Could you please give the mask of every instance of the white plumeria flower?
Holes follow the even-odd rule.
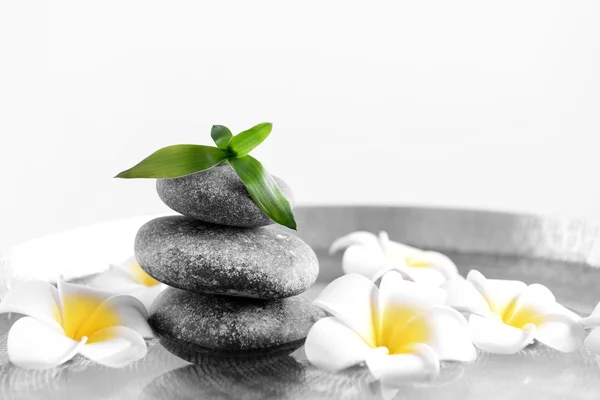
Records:
[[[404,280],[398,272],[390,271],[383,276],[379,288],[370,280],[359,274],[348,274],[333,281],[320,294],[314,304],[331,314],[315,323],[308,334],[305,345],[305,352],[308,360],[319,368],[334,372],[365,362],[372,375],[386,385],[394,385],[409,381],[428,380],[438,375],[440,367],[439,360],[472,361],[476,358],[476,352],[469,335],[467,321],[458,311],[443,305],[446,295],[444,291]]]
[[[335,241],[330,248],[330,255],[345,248],[342,262],[342,266],[345,273],[357,273],[363,275],[375,282],[388,271],[393,270],[400,272],[405,278],[416,282],[438,287],[445,282],[459,276],[456,266],[446,255],[432,251],[425,251],[390,240],[388,234],[382,230],[378,236],[369,232],[357,231],[340,238]]]
[[[583,327],[592,328],[589,334],[584,341],[584,345],[591,350],[595,352],[600,354],[600,304],[599,302],[593,311],[590,316],[582,319],[581,322]]]
[[[134,297],[126,295],[118,295],[80,285],[66,283],[59,279],[58,289],[47,282],[37,281],[29,281],[13,288],[0,304],[0,313],[17,313],[26,315],[14,323],[9,332],[7,342],[8,355],[11,362],[20,367],[31,369],[42,369],[55,367],[71,359],[78,353],[97,363],[110,367],[122,367],[143,358],[148,350],[144,337],[152,337],[152,331],[147,322],[147,313],[142,303]]]
[[[551,291],[543,285],[537,284],[527,285],[521,281],[508,280],[486,279],[479,271],[471,270],[465,280],[448,281],[443,287],[448,293],[446,304],[464,312],[472,313],[469,318],[469,324],[474,344],[482,350],[499,354],[512,354],[518,352],[536,340],[561,352],[573,352],[582,346],[585,333],[580,324],[580,317],[557,302]]]
[[[167,286],[154,279],[142,269],[134,257],[131,257],[126,260],[116,265],[111,265],[108,270],[99,274],[92,278],[89,282],[91,286],[108,290],[119,293],[132,295],[141,301],[149,312],[151,311],[151,305],[161,291],[165,289]]]

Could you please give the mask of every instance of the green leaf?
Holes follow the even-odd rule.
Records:
[[[289,203],[272,177],[264,168],[260,162],[252,157],[248,155],[240,158],[230,158],[229,162],[246,187],[251,197],[264,214],[277,223],[296,230],[297,226],[293,212]]]
[[[234,136],[229,143],[228,148],[233,152],[235,157],[242,157],[246,155],[266,139],[272,130],[272,123],[262,123],[253,127]]]
[[[191,174],[200,171],[208,169],[227,159],[227,151],[215,147],[199,145],[188,145],[184,144],[170,146],[160,149],[149,156],[133,167],[118,174],[116,178],[175,178]]]
[[[213,140],[218,147],[222,149],[227,149],[230,141],[233,136],[231,132],[227,127],[220,125],[213,125],[211,132],[211,136]]]

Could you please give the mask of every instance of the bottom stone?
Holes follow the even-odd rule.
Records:
[[[264,300],[193,293],[169,287],[159,296],[154,304],[155,313],[150,317],[149,322],[160,337],[162,345],[176,355],[191,362],[198,363],[203,359],[218,358],[256,358],[288,354],[302,346],[310,327],[325,314],[302,296],[276,300]]]
[[[201,365],[215,365],[219,366],[226,365],[235,366],[250,362],[254,364],[265,362],[270,362],[281,357],[288,356],[303,345],[305,341],[304,339],[279,346],[269,348],[241,351],[229,351],[210,349],[186,342],[161,337],[160,342],[163,347],[171,353],[191,363]]]

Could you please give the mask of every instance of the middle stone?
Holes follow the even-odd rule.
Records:
[[[211,224],[183,216],[169,216],[155,219],[142,226],[138,232],[135,242],[135,256],[141,267],[154,278],[170,286],[195,292],[268,299],[286,298],[302,293],[314,283],[318,274],[318,260],[311,248],[297,237],[270,227],[262,227],[249,229]]]

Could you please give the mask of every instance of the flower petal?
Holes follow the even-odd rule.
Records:
[[[549,289],[542,285],[537,284],[533,284],[526,287],[516,299],[512,301],[501,316],[505,323],[518,328],[522,328],[525,324],[530,323],[539,316],[552,313],[555,309],[556,303],[555,297]]]
[[[7,342],[8,355],[11,362],[20,367],[31,369],[42,369],[55,367],[71,359],[83,345],[86,341],[78,342],[67,337],[62,333],[40,321],[30,317],[23,317],[14,323],[9,332]]]
[[[334,241],[329,250],[329,254],[333,254],[339,251],[355,245],[365,246],[369,246],[379,248],[380,244],[377,236],[369,232],[363,231],[356,231],[340,238]]]
[[[147,354],[147,346],[143,338],[135,330],[122,326],[115,326],[99,331],[88,339],[90,343],[85,344],[79,352],[85,357],[99,364],[115,368],[119,368],[125,366],[141,359]]]
[[[38,281],[30,281],[14,287],[5,297],[0,304],[0,314],[9,312],[27,315],[43,322],[62,332],[60,306],[58,292],[56,288],[48,282]]]
[[[596,329],[592,329],[590,333],[586,338],[584,342],[584,345],[592,351],[596,353],[600,354],[600,328],[594,328]]]
[[[466,320],[458,311],[446,306],[434,306],[423,311],[410,320],[406,326],[398,333],[398,343],[402,346],[411,345],[415,343],[424,343],[434,350],[440,360],[470,362],[475,360],[477,356],[476,350],[472,343],[468,324]],[[390,348],[391,353],[403,352],[402,348],[396,349]]]
[[[523,329],[516,328],[503,323],[500,318],[494,315],[487,317],[483,317],[472,313],[469,319],[469,327],[473,343],[479,348],[490,353],[503,354],[513,354],[521,350],[533,342],[536,331],[535,325],[531,324],[526,325]]]
[[[586,326],[594,327],[596,326],[600,326],[600,302],[596,305],[595,309],[592,312],[588,317],[582,319],[581,322]]]
[[[524,291],[527,286],[525,283],[519,281],[509,280],[486,279],[481,273],[475,270],[473,270],[468,273],[467,278],[481,293],[486,299],[490,307],[491,311],[501,316],[504,315],[505,311],[518,296]]]
[[[108,291],[92,288],[82,285],[68,283],[64,282],[61,277],[58,281],[58,290],[62,319],[62,325],[65,333],[68,337],[77,338],[77,333],[79,328],[94,311],[102,303],[115,294]]]
[[[515,327],[521,328],[530,322],[537,326],[536,339],[558,350],[566,352],[573,351],[580,347],[583,340],[583,329],[579,324],[581,317],[557,303],[553,294],[547,287],[539,284],[532,284],[526,288],[506,310],[503,319],[505,323]],[[539,330],[543,325],[543,331]]]
[[[393,400],[397,395],[399,391],[399,388],[394,387],[383,384],[379,381],[373,383],[377,383],[379,384],[378,388],[376,385],[374,392],[375,396],[376,399],[389,400]]]
[[[131,257],[116,266],[118,268],[127,273],[135,282],[143,285],[149,287],[161,284],[155,279],[142,269],[135,257]]]
[[[408,266],[401,271],[406,278],[414,282],[432,287],[440,287],[447,280],[442,273],[436,269],[432,268],[416,268]]]
[[[375,379],[381,380],[382,384],[393,387],[407,383],[429,381],[439,375],[440,367],[439,360],[434,350],[424,344],[416,344],[410,348],[410,352],[404,354],[394,355],[384,355],[373,352],[371,357],[367,357],[366,364],[370,372]]]
[[[356,245],[346,249],[342,259],[342,268],[345,274],[357,273],[375,281],[375,276],[382,271],[397,268],[401,268],[405,266],[404,259],[394,260],[386,257],[379,247],[360,246]]]
[[[149,338],[153,336],[152,330],[147,322],[148,315],[145,307],[139,300],[132,296],[128,295],[116,295],[108,299],[98,306],[80,326],[77,332],[84,332],[90,339],[95,333],[113,326],[124,326],[134,330],[139,335]]]
[[[450,258],[443,254],[438,252],[430,251],[423,251],[420,255],[413,257],[413,260],[419,264],[423,264],[429,266],[424,268],[429,268],[434,269],[438,271],[444,276],[445,280],[453,279],[459,275],[458,270],[454,262]],[[409,261],[409,268],[411,265]]]
[[[124,293],[132,290],[136,290],[140,285],[128,272],[117,266],[111,265],[108,270],[97,275],[90,279],[89,284],[93,287],[110,290],[115,292]]]
[[[448,281],[441,286],[447,293],[446,303],[445,304],[462,312],[475,313],[481,315],[485,315],[490,313],[490,308],[485,298],[475,287],[471,282],[463,279],[453,279]]]
[[[362,338],[350,328],[334,317],[325,317],[316,322],[310,330],[307,336],[305,344],[305,352],[308,360],[314,365],[322,369],[333,372],[342,370],[365,361],[366,357],[372,350]]]
[[[162,291],[166,289],[168,285],[161,284],[148,287],[140,285],[136,290],[129,292],[130,295],[140,300],[145,307],[148,313],[148,315],[152,315],[154,311],[152,307],[154,301]]]
[[[423,253],[423,251],[417,248],[413,247],[397,242],[389,240],[389,235],[384,231],[379,232],[379,242],[380,246],[388,256],[392,257],[401,258],[415,256],[419,255]]]
[[[377,288],[371,281],[362,275],[354,274],[349,274],[336,279],[323,289],[315,301],[314,304],[336,317],[361,336],[369,346],[375,347],[375,333],[373,327],[373,315],[372,306],[376,300]]]
[[[585,336],[585,330],[577,321],[566,315],[558,314],[551,314],[542,316],[535,320],[536,330],[535,339],[542,343],[559,351],[564,352],[572,352],[578,350],[583,344]]]
[[[432,288],[412,282],[403,280],[401,275],[395,271],[390,271],[383,276],[379,289],[378,299],[376,305],[376,320],[374,320],[377,334],[377,343],[387,346],[389,341],[394,340],[393,335],[405,326],[420,311],[435,305],[441,305],[445,302],[446,293],[442,290],[438,288]]]

